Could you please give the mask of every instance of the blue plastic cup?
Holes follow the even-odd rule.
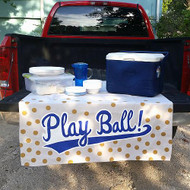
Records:
[[[92,74],[92,69],[88,68],[88,64],[87,63],[79,62],[77,63],[72,64],[73,69],[74,67],[75,82],[75,86],[83,86],[83,81],[88,79],[91,78]],[[88,71],[91,71],[91,73],[89,77],[88,76]]]

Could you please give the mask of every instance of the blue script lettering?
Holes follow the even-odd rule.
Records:
[[[112,132],[114,133],[123,132],[131,132],[135,131],[137,127],[136,125],[132,126],[131,125],[131,121],[133,118],[133,110],[130,110],[128,113],[127,110],[124,110],[122,113],[120,121],[115,121],[112,125],[111,122],[112,116],[110,112],[106,110],[102,110],[96,115],[96,119],[99,123],[99,131],[97,131],[97,134],[100,135],[104,134],[108,134]],[[140,113],[140,120],[142,119],[143,110],[141,110]],[[141,124],[141,120],[140,122],[139,120],[139,124]],[[140,127],[139,125],[138,127]],[[139,131],[140,133],[140,130]]]
[[[86,146],[87,143],[88,145],[88,136],[91,132],[91,129],[88,129],[88,121],[82,121],[67,123],[68,117],[66,113],[63,113],[60,119],[59,116],[53,113],[49,114],[47,114],[42,120],[42,125],[45,129],[46,127],[47,134],[47,138],[43,137],[44,141],[48,142],[51,138],[51,132],[55,129],[60,125],[61,125],[61,130],[62,136],[66,138],[76,136],[74,137],[82,136],[79,140],[78,142],[80,146]]]
[[[104,133],[104,134],[108,134],[111,133],[112,129],[112,125],[110,123],[111,119],[111,115],[107,110],[103,110],[101,111],[97,114],[96,119],[100,124],[101,128],[99,132],[98,130],[97,133],[100,135]],[[107,116],[107,119],[104,119],[105,116]]]
[[[46,128],[47,132],[47,138],[43,137],[45,141],[49,141],[50,139],[56,137],[51,137],[51,132],[57,128],[57,127],[61,126],[61,135],[66,139],[57,142],[45,145],[45,147],[51,148],[55,150],[59,153],[61,153],[67,150],[81,146],[92,145],[104,142],[138,137],[146,135],[151,132],[152,126],[148,124],[142,124],[143,110],[140,110],[138,114],[138,118],[133,127],[131,123],[134,119],[134,114],[133,110],[124,110],[121,114],[119,121],[112,121],[112,116],[110,112],[106,110],[101,110],[96,114],[96,119],[99,123],[99,130],[96,136],[90,136],[91,130],[88,129],[88,121],[80,121],[68,123],[68,115],[65,113],[62,114],[61,118],[55,114],[49,114],[45,116],[42,120],[42,125]],[[74,136],[79,138],[74,139],[68,138]],[[113,132],[115,134],[109,134]],[[79,136],[83,136],[80,139]]]
[[[52,113],[47,115],[43,118],[42,122],[42,126],[45,127],[46,127],[47,133],[47,138],[43,137],[43,138],[46,142],[50,140],[51,136],[51,130],[56,129],[59,125],[60,121],[58,116]],[[55,124],[54,125],[52,119],[54,119]],[[46,126],[45,124],[46,122]]]

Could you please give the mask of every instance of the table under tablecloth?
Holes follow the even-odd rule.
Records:
[[[103,162],[129,160],[142,160],[146,161],[155,160],[170,161],[172,150],[172,128],[173,106],[172,102],[160,94],[154,97],[147,97],[133,96],[121,94],[112,94],[103,90],[99,93],[94,95],[87,94],[82,96],[69,96],[65,94],[57,94],[41,96],[37,95],[31,93],[19,102],[20,128],[19,138],[20,142],[20,149],[21,165],[30,166],[39,166],[55,164],[80,163],[91,162]]]

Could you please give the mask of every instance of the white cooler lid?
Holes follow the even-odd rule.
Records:
[[[46,66],[39,66],[37,67],[30,67],[29,69],[29,73],[40,76],[53,76],[63,74],[65,72],[65,68],[63,67]]]
[[[159,53],[136,53],[130,52],[132,53],[124,52],[115,52],[107,54],[106,59],[109,60],[113,60],[128,61],[132,61],[149,62],[158,62],[162,60],[165,56],[163,54]]]

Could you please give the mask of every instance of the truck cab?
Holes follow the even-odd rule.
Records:
[[[78,1],[76,2],[59,2],[55,4],[49,14],[47,19],[42,33],[42,37],[68,38],[92,38],[115,39],[154,39],[153,30],[148,17],[145,11],[141,5],[136,4],[116,2],[94,1]]]

